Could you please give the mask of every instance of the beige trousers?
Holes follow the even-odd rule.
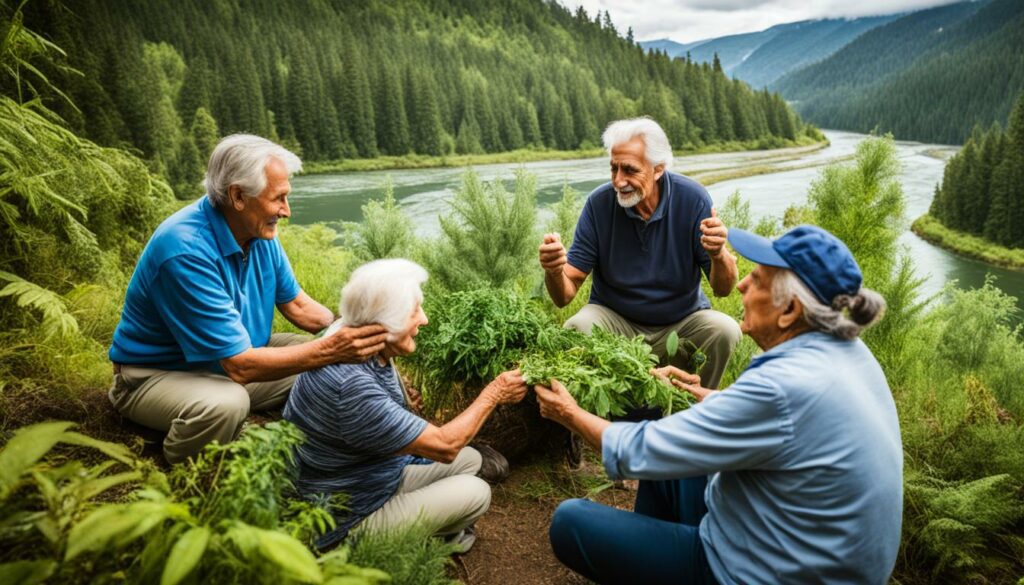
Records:
[[[662,327],[645,326],[631,322],[607,307],[595,304],[587,304],[565,323],[565,327],[589,334],[595,324],[610,332],[631,337],[642,335],[658,357],[662,365],[674,365],[683,369],[689,361],[689,356],[680,342],[678,354],[666,360],[666,341],[671,331],[676,331],[681,340],[686,339],[703,349],[708,359],[700,374],[702,387],[717,389],[729,359],[742,334],[737,322],[725,314],[712,310],[698,310],[676,323]]]
[[[451,464],[436,463],[421,465],[406,465],[397,493],[380,508],[357,525],[355,530],[381,531],[402,527],[420,520],[437,535],[455,534],[472,524],[488,510],[491,496],[490,486],[482,479],[475,476],[481,466],[481,454],[471,447],[465,447]]]
[[[284,404],[297,376],[291,376],[278,380],[239,385],[225,375],[200,370],[188,371],[170,371],[131,365],[122,365],[109,392],[110,403],[126,418],[150,428],[167,432],[163,447],[165,458],[172,463],[178,463],[197,453],[207,444],[215,440],[224,443],[233,441],[250,412],[276,408]],[[267,347],[279,347],[298,344],[311,340],[309,336],[290,333],[278,333],[271,336]]]

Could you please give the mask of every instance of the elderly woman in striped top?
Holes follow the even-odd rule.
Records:
[[[436,534],[452,538],[464,552],[475,542],[471,525],[486,512],[490,502],[490,486],[476,475],[481,465],[481,455],[468,444],[497,405],[521,401],[528,389],[518,369],[503,373],[490,383],[467,409],[444,426],[435,426],[411,411],[391,358],[415,351],[417,330],[429,322],[421,307],[422,293],[420,287],[428,275],[422,267],[405,259],[376,260],[357,268],[342,292],[343,325],[381,323],[389,332],[384,351],[361,364],[334,364],[299,375],[284,411],[284,417],[301,428],[307,439],[297,450],[298,490],[305,495],[347,493],[346,509],[336,514],[337,528],[321,537],[316,546],[327,549],[344,539],[350,530],[381,530],[418,522],[425,522]]]

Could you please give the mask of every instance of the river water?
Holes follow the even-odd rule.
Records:
[[[381,198],[385,180],[389,175],[394,184],[396,198],[421,236],[436,235],[439,230],[438,216],[449,212],[448,203],[465,169],[420,169],[297,176],[292,182],[292,222],[297,223],[360,221],[361,206],[371,199]],[[811,183],[826,164],[849,159],[866,135],[839,131],[824,131],[831,144],[823,149],[790,149],[681,156],[674,160],[673,169],[701,180],[713,180],[722,174],[753,167],[769,167],[770,173],[712,183],[707,190],[719,206],[736,190],[749,202],[755,219],[765,215],[781,216],[788,205],[804,202]],[[908,230],[900,240],[912,256],[919,274],[926,278],[921,293],[929,296],[940,291],[949,280],[956,280],[963,289],[981,286],[988,274],[995,276],[997,286],[1018,299],[1018,306],[1024,309],[1024,272],[1007,270],[955,255],[922,240]],[[567,184],[584,194],[610,179],[607,158],[486,165],[473,168],[486,181],[502,179],[510,186],[515,170],[523,167],[537,179],[538,202],[543,206],[560,198],[563,185]],[[906,204],[907,223],[927,211],[937,183],[941,181],[945,161],[957,151],[957,147],[900,141],[896,143]],[[547,213],[542,211],[541,226]]]

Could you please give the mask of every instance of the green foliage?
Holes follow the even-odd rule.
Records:
[[[414,247],[415,235],[411,221],[400,209],[394,197],[394,184],[389,176],[385,181],[383,202],[372,200],[362,207],[363,221],[346,226],[346,237],[348,248],[352,250],[359,261],[366,262],[377,259],[407,257]]]
[[[339,233],[323,224],[304,226],[289,224],[280,224],[278,238],[287,254],[297,280],[308,295],[326,307],[336,309],[339,304],[341,290],[354,266],[351,252],[337,245]],[[305,333],[288,322],[279,312],[275,312],[273,331],[289,331],[299,333]]]
[[[544,228],[547,233],[559,233],[566,249],[571,247],[578,219],[582,210],[583,202],[578,191],[566,184],[562,188],[562,198],[548,208],[554,213]]]
[[[738,190],[727,197],[724,205],[717,209],[718,215],[724,224],[730,228],[735,228],[750,231],[754,225],[749,202],[742,198]]]
[[[378,568],[390,576],[392,585],[453,585],[458,582],[447,577],[447,568],[451,563],[449,557],[456,549],[455,545],[447,543],[432,536],[430,531],[420,524],[414,524],[408,527],[396,530],[360,532],[350,555],[350,562],[356,565]]]
[[[535,344],[538,333],[545,325],[544,317],[530,302],[511,291],[486,288],[427,297],[423,305],[431,324],[422,329],[417,339],[418,350],[402,361],[411,366],[414,382],[423,394],[425,404],[430,410],[461,402],[460,391],[453,389],[453,385],[480,386],[514,365],[528,348]]]
[[[525,278],[535,280],[539,269],[524,273],[524,267],[536,265],[534,259],[537,244],[536,223],[536,178],[521,169],[516,172],[513,193],[508,193],[501,181],[484,184],[475,172],[467,171],[463,176],[463,181],[452,201],[452,216],[440,218],[442,238],[425,250],[424,262],[430,273],[432,282],[452,291],[472,289],[484,286],[499,288],[511,285]]]
[[[630,409],[644,405],[658,406],[668,412],[680,410],[691,402],[687,397],[655,379],[649,372],[658,362],[641,335],[631,339],[595,327],[589,336],[574,330],[551,328],[541,331],[535,350],[522,359],[521,369],[528,384],[547,384],[554,378],[563,383],[582,408],[599,416],[623,415]]]

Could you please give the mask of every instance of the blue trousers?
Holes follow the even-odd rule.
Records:
[[[706,476],[681,480],[641,481],[633,512],[623,511],[587,500],[575,499],[563,501],[555,511],[549,534],[554,553],[561,562],[578,573],[599,584],[715,584],[697,528],[706,511],[703,496],[707,481]]]

